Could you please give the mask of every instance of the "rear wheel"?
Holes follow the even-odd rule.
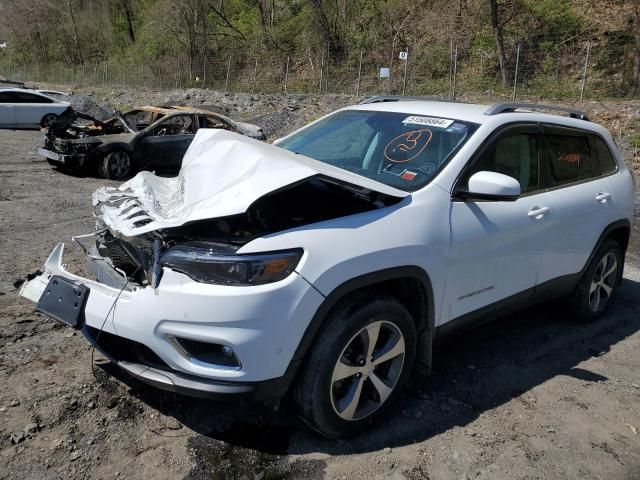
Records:
[[[571,306],[580,320],[587,322],[594,321],[602,315],[611,303],[617,290],[623,267],[623,253],[618,243],[612,239],[607,239],[597,251],[570,299]]]
[[[131,157],[126,151],[116,151],[108,154],[102,159],[98,169],[101,176],[108,179],[117,180],[123,179],[131,175],[132,169],[132,164]]]
[[[358,300],[345,302],[335,311],[312,351],[296,388],[295,394],[299,410],[305,422],[318,432],[329,437],[337,437],[355,434],[366,428],[388,408],[393,399],[406,383],[415,358],[416,342],[415,326],[412,318],[404,306],[392,297],[374,298],[362,296]]]

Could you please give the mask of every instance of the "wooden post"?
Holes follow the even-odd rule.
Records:
[[[284,92],[286,95],[287,91],[287,86],[289,69],[289,65],[290,59],[289,54],[287,57],[285,74],[284,85]]]
[[[512,102],[514,102],[516,98],[516,93],[518,78],[519,63],[520,51],[520,44],[518,44],[517,49],[516,62],[515,67],[514,78],[514,82],[512,96]]]
[[[458,51],[457,46],[456,44],[454,52],[453,67],[452,89],[452,100],[454,101],[456,100],[457,68],[457,59]]]
[[[359,97],[361,80],[361,71],[362,65],[363,51],[361,48],[360,54],[357,83],[356,90],[356,98],[358,98]]]
[[[580,98],[580,102],[583,102],[587,76],[590,53],[590,42],[588,42],[587,45],[587,49],[584,66],[582,79],[581,86]]]
[[[406,50],[407,55],[405,59],[404,72],[403,86],[402,93],[403,97],[405,94],[406,84],[407,78],[408,58],[409,48],[407,45]]]
[[[256,57],[254,65],[254,69],[252,83],[251,93],[254,94],[255,90],[257,74],[257,69],[258,61],[257,57]]]
[[[225,82],[224,91],[225,92],[227,92],[229,78],[230,72],[231,56],[229,56],[227,69]]]

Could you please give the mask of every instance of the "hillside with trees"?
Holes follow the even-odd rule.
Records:
[[[588,72],[593,88],[608,96],[638,95],[640,86],[640,0],[178,0],[2,0],[1,37],[9,46],[0,52],[3,71],[30,68],[41,72],[81,71],[83,78],[134,75],[173,82],[183,86],[205,81],[220,84],[230,73],[235,81],[280,83],[287,74],[297,91],[338,90],[347,82],[351,90],[357,69],[363,70],[363,89],[380,81],[377,74],[382,66],[392,69],[391,91],[401,90],[404,62],[398,59],[399,51],[409,51],[409,76],[414,93],[433,93],[452,89],[452,68],[456,68],[457,81],[473,91],[509,90],[517,72],[519,84],[559,97],[568,81],[574,91],[576,83]]]

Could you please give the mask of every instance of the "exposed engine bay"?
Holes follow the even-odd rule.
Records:
[[[151,285],[156,286],[160,279],[162,258],[165,252],[178,245],[198,244],[217,254],[233,255],[239,248],[258,237],[324,221],[387,207],[399,202],[400,198],[342,183],[329,178],[316,176],[261,197],[250,206],[246,212],[221,218],[199,220],[176,227],[156,230],[135,236],[124,236],[107,228],[98,220],[101,233],[96,240],[96,251],[116,269],[124,273],[128,281],[141,286]]]

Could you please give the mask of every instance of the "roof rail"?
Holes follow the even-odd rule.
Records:
[[[590,121],[585,112],[573,109],[557,106],[541,104],[523,103],[495,103],[484,112],[485,115],[494,115],[508,112],[512,112],[518,109],[539,110],[544,110],[568,113],[570,117],[587,121]]]
[[[398,95],[382,95],[380,96],[373,96],[359,102],[360,105],[366,104],[381,103],[389,102],[406,101],[428,101],[449,102],[453,101],[448,99],[443,98],[433,97],[406,96]]]

